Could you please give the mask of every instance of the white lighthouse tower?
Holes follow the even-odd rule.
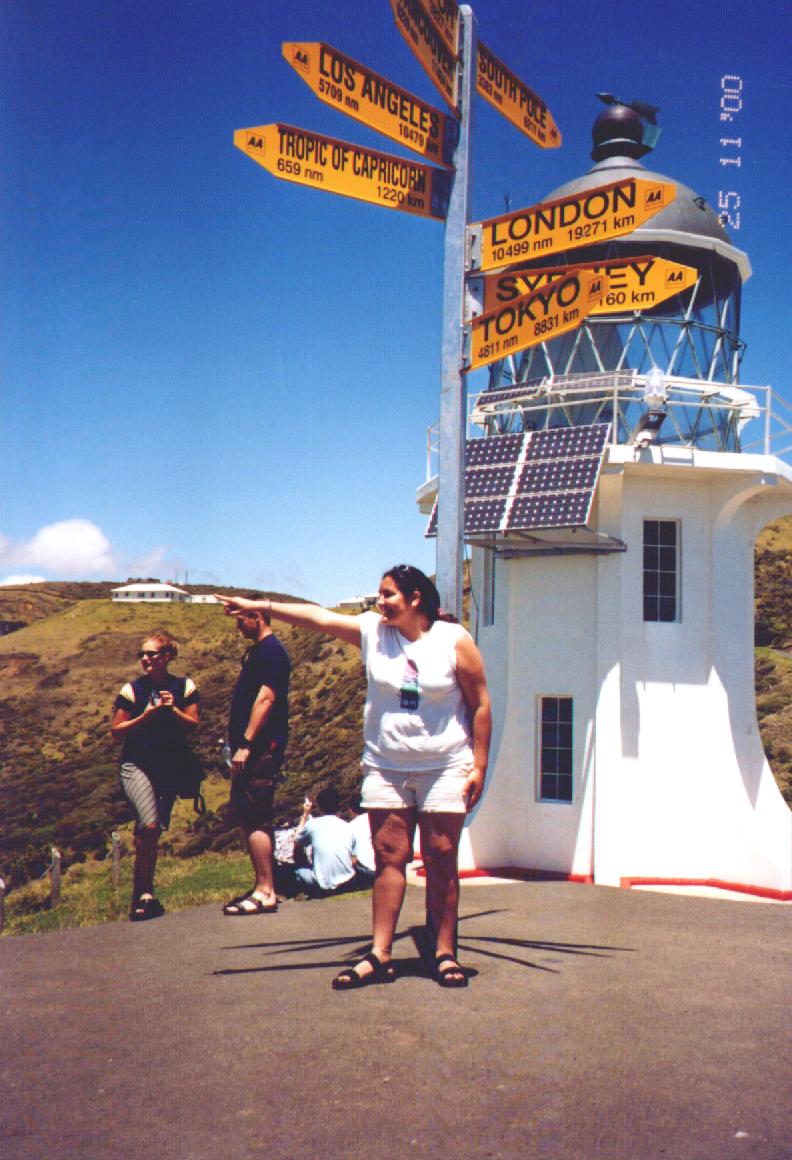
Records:
[[[607,313],[591,315],[581,328],[496,364],[470,415],[477,437],[467,445],[465,536],[471,546],[471,623],[487,666],[496,720],[486,794],[463,835],[462,868],[516,867],[614,886],[644,883],[707,884],[792,900],[792,817],[765,758],[756,720],[753,657],[753,548],[763,526],[792,510],[792,468],[771,454],[770,391],[738,387],[740,297],[751,267],[710,207],[690,189],[676,181],[676,200],[630,235],[554,258],[554,265],[655,258],[694,268],[691,286],[654,307],[628,265]],[[645,126],[655,110],[612,102],[594,125],[594,167],[547,197],[550,201],[630,177],[672,181],[647,170],[639,159],[649,151]],[[429,482],[418,494],[425,509],[437,485]]]

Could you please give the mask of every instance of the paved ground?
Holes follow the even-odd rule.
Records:
[[[410,887],[397,952],[404,969],[397,983],[338,995],[329,986],[336,969],[366,947],[370,903],[363,897],[283,905],[277,915],[234,921],[205,906],[148,923],[15,938],[0,941],[0,1154],[7,1160],[66,1158],[133,1160],[235,1160],[246,1157],[399,1160],[409,1157],[576,1160],[788,1160],[792,1155],[792,1069],[788,1012],[792,995],[792,908],[555,883],[468,886],[462,895],[461,958],[474,974],[466,991],[443,991],[423,975],[410,929],[423,922],[423,892]]]

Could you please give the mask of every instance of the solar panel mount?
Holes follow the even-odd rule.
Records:
[[[565,427],[473,439],[466,443],[464,534],[470,540],[551,529],[583,528],[588,526],[592,504],[610,431],[610,423],[573,427]],[[437,506],[435,502],[426,535],[437,535]]]

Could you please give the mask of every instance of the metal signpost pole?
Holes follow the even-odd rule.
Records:
[[[444,609],[462,619],[464,460],[467,408],[465,373],[463,369],[464,339],[464,295],[466,230],[469,208],[471,124],[473,85],[476,62],[475,18],[471,7],[461,5],[460,10],[460,74],[459,89],[460,137],[454,157],[455,171],[445,229],[444,286],[442,333],[442,368],[439,433],[438,510],[436,561],[437,584]]]

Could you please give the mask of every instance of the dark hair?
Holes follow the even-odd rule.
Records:
[[[431,624],[438,620],[453,621],[457,619],[441,608],[438,590],[432,580],[418,568],[407,564],[399,564],[383,572],[383,578],[390,577],[403,596],[409,601],[417,590],[420,598],[419,611],[428,619]]]
[[[338,792],[334,786],[328,786],[321,789],[316,795],[316,803],[324,814],[334,814],[338,810],[340,802]]]
[[[262,610],[257,610],[251,615],[261,616],[265,624],[269,626],[271,622],[270,614]],[[260,594],[256,593],[248,593],[246,598],[254,600],[260,600],[261,598]]]

